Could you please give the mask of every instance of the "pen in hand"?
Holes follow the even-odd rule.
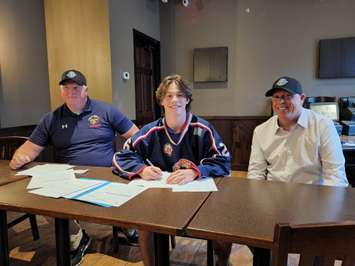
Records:
[[[150,166],[154,166],[152,162],[147,158],[146,161]]]
[[[146,178],[142,177],[145,179],[160,179],[162,175],[162,172],[160,168],[153,165],[153,163],[147,158],[146,157],[146,162],[151,166],[147,168],[148,172]],[[148,169],[149,168],[149,171]]]

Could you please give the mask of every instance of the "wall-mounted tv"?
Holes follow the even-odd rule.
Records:
[[[319,78],[355,78],[355,37],[348,38],[328,39],[319,40]]]

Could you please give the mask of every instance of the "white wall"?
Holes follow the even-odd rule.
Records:
[[[173,1],[161,6],[161,35],[162,57],[162,71],[164,75],[173,72],[183,74],[186,79],[192,81],[193,77],[192,66],[192,52],[194,48],[217,46],[229,46],[228,83],[194,84],[192,111],[201,115],[256,115],[271,114],[267,99],[263,96],[265,92],[279,76],[286,75],[292,76],[300,80],[306,93],[310,96],[318,95],[343,96],[355,95],[355,79],[344,79],[320,80],[316,78],[317,44],[318,39],[355,36],[355,1],[350,0],[204,0],[193,1],[189,7],[185,8]]]
[[[21,0],[0,0],[0,95],[0,115],[1,127],[7,127],[36,124],[42,115],[50,110],[49,104],[48,73],[45,34],[43,0],[37,0],[25,1]]]
[[[111,54],[112,74],[113,104],[118,107],[131,119],[136,119],[135,108],[135,91],[134,68],[133,33],[133,28],[157,40],[160,40],[159,9],[159,0],[109,0],[110,22]],[[124,81],[121,78],[122,71],[128,71],[130,74],[130,81]]]

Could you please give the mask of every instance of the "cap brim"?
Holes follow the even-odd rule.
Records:
[[[59,85],[63,85],[66,81],[72,81],[79,85],[80,86],[86,85],[84,84],[79,82],[73,79],[67,78],[68,79],[64,79],[59,82]]]
[[[272,96],[275,92],[279,90],[283,90],[288,92],[293,95],[294,93],[295,95],[295,92],[287,88],[280,87],[277,87],[273,88],[266,92],[265,96],[268,97]]]

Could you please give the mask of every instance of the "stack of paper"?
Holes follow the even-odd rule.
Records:
[[[88,170],[76,170],[72,169],[72,166],[64,164],[46,164],[44,165],[39,165],[34,167],[17,173],[17,175],[28,175],[32,177],[27,187],[30,193],[37,194],[43,196],[58,198],[61,197],[88,202],[107,207],[115,206],[119,206],[140,193],[146,189],[145,187],[133,187],[126,184],[114,183],[103,180],[83,178],[76,178],[74,173],[83,173]]]

